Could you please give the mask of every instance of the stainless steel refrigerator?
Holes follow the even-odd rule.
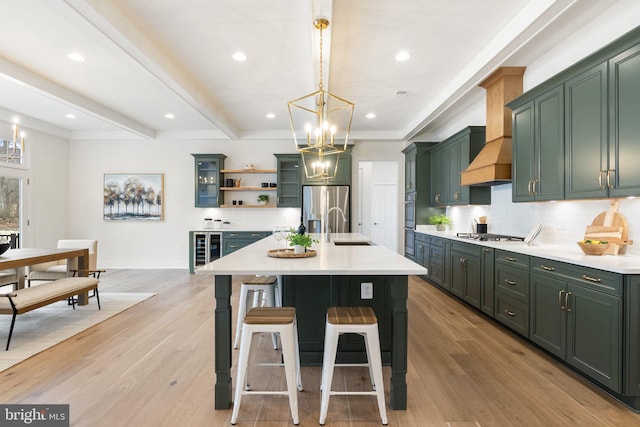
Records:
[[[316,186],[303,186],[302,191],[302,216],[303,222],[309,233],[318,233],[322,232],[325,221],[328,217],[329,233],[346,233],[350,232],[350,189],[348,185],[318,185]]]

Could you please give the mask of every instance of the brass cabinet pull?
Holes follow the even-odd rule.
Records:
[[[487,248],[483,248],[483,252],[487,253],[491,252],[491,249]]]
[[[547,271],[554,271],[554,267],[550,267],[546,266],[543,264],[542,265],[541,263],[540,268]]]
[[[459,200],[459,196],[460,192],[459,191],[455,191],[457,192],[454,192],[454,200]]]
[[[611,173],[615,173],[615,169],[608,169],[607,172],[607,187],[611,189],[612,188],[614,188],[614,184],[611,182],[611,178],[610,177]]]
[[[528,183],[528,193],[531,194],[532,194],[532,180],[529,180]]]
[[[513,312],[507,309],[504,309],[504,312],[508,315],[512,317],[516,316],[517,315]]]
[[[601,281],[601,279],[599,278],[594,278],[586,275],[582,275],[582,278],[589,281],[597,283],[600,283]]]
[[[440,194],[436,194],[434,198],[436,203],[439,203],[440,201]]]
[[[570,297],[572,294],[571,292],[567,292],[565,295],[565,302],[566,310],[567,312],[571,312],[572,310],[569,304],[570,298]]]
[[[504,282],[509,285],[513,286],[517,285],[517,282],[507,279],[506,278]]]
[[[532,194],[537,194],[537,188],[536,190],[538,179],[532,179],[533,183],[532,187],[533,191]]]
[[[516,262],[517,260],[516,258],[508,257],[510,256],[505,256],[505,259],[508,261],[512,262]]]
[[[564,290],[560,290],[558,293],[558,304],[560,309],[563,310],[565,309],[565,305],[563,303],[563,294],[565,294],[565,292]]]
[[[602,183],[602,174],[606,171],[600,170],[598,176],[598,182],[600,190],[605,188]]]
[[[433,258],[437,258],[440,256],[438,255],[440,254],[436,253],[432,255]]]

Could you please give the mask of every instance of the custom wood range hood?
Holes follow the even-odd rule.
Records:
[[[486,89],[486,144],[470,164],[467,169],[461,172],[461,185],[472,186],[486,186],[507,183],[511,181],[512,146],[512,123],[511,110],[504,105],[523,93],[523,77],[526,67],[501,67],[478,85]]]

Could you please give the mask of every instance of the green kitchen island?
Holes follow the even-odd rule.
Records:
[[[281,278],[283,305],[296,307],[298,325],[301,362],[306,365],[320,365],[322,360],[326,309],[331,306],[364,305],[374,307],[379,325],[383,362],[391,365],[390,405],[392,409],[407,409],[407,390],[406,386],[408,319],[407,315],[408,275],[423,275],[427,273],[426,269],[384,246],[369,245],[366,237],[355,233],[331,234],[330,242],[324,241],[321,235],[314,235],[320,241],[311,248],[317,252],[317,256],[304,258],[276,258],[268,256],[268,251],[277,248],[277,241],[268,237],[197,269],[195,274],[214,275],[216,304],[214,329],[216,382],[215,387],[215,409],[228,409],[232,402],[232,381],[231,374],[232,352],[232,310],[230,300],[232,289],[232,275],[272,275]],[[362,362],[364,346],[359,336],[351,337],[347,340],[341,340],[337,362]]]

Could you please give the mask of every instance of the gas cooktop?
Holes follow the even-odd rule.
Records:
[[[524,241],[523,237],[512,236],[506,235],[486,233],[457,233],[457,237],[464,238],[472,239],[482,241]]]

